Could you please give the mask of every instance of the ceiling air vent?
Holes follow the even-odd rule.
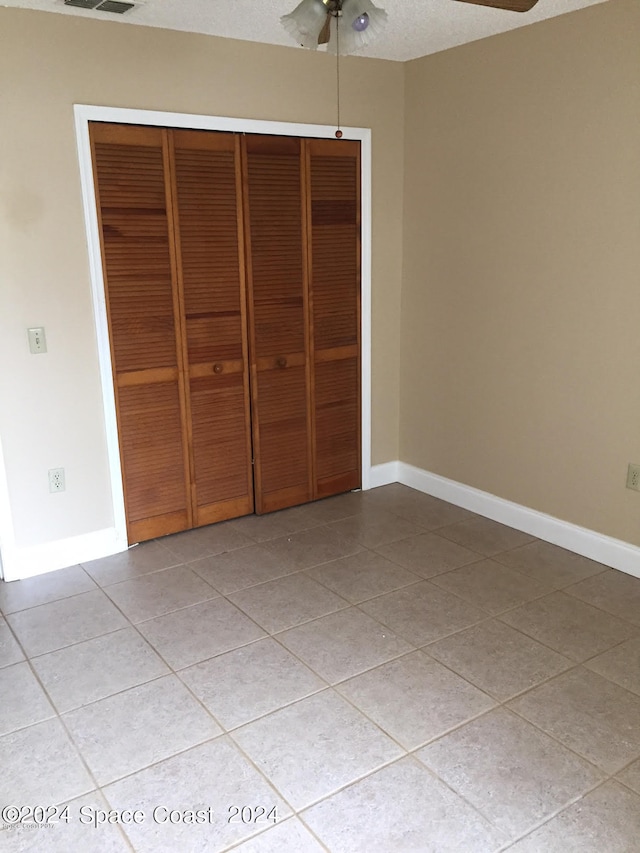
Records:
[[[88,9],[92,9],[96,7],[100,2],[100,0],[64,0],[65,5]]]
[[[120,0],[105,0],[97,6],[97,10],[114,13],[121,14],[134,7],[133,3],[120,2]]]
[[[95,9],[101,11],[119,14],[123,13],[134,7],[135,3],[120,2],[120,0],[64,0],[65,5],[87,9]]]

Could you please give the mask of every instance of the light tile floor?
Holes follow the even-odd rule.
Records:
[[[396,484],[259,517],[252,516],[140,545],[123,554],[0,587],[0,806],[56,806],[62,821],[47,828],[13,826],[17,812],[6,808],[0,821],[2,851],[219,853],[230,849],[245,853],[498,853],[636,853],[640,848],[640,580]]]

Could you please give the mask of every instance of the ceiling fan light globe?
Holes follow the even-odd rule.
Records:
[[[364,13],[355,18],[351,25],[354,30],[358,32],[364,32],[368,28],[369,24],[369,17],[368,13],[364,12]]]
[[[327,8],[322,0],[302,0],[292,12],[280,18],[282,25],[298,44],[311,49],[318,49],[318,38],[327,18]]]
[[[372,0],[343,0],[339,44],[339,50],[341,55],[356,53],[369,45],[375,40],[385,27],[387,20],[387,15],[386,11],[375,6]],[[335,17],[332,21],[332,34],[328,46],[328,52],[337,53],[337,41],[335,37],[335,28],[336,20]],[[352,25],[357,19],[363,17],[366,13],[368,24],[364,30],[360,31]]]

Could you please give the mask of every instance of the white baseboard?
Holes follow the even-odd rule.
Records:
[[[629,574],[640,577],[640,548],[625,542],[570,523],[399,461],[393,461],[370,467],[370,486],[375,487],[398,482],[529,534]],[[127,549],[128,545],[118,534],[116,528],[109,528],[66,539],[22,548],[16,545],[3,551],[3,569],[5,581],[19,580],[118,553]]]
[[[568,550],[640,578],[640,548],[625,542],[537,511],[402,462],[392,462],[371,467],[371,486],[398,482],[534,536]]]
[[[398,460],[372,466],[371,465],[369,477],[369,487],[373,488],[389,484],[394,482],[398,482],[399,464]]]
[[[118,553],[127,549],[128,543],[119,538],[115,528],[109,528],[82,535],[33,546],[22,547],[15,545],[7,555],[3,554],[3,571],[5,582],[29,578],[52,571]]]

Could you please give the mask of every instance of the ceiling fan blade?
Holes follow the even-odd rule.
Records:
[[[533,8],[539,0],[457,0],[457,2],[462,2],[491,7],[499,9],[517,12],[526,12]]]
[[[331,14],[329,11],[327,14],[325,23],[323,27],[318,36],[318,44],[320,45],[329,43],[330,37]]]

